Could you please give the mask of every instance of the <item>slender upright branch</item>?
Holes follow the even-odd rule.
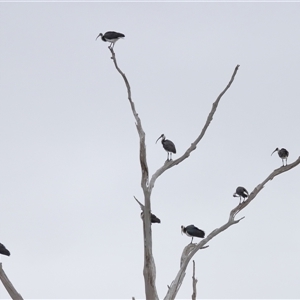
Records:
[[[143,190],[145,202],[144,209],[143,227],[144,241],[144,268],[143,272],[144,276],[145,286],[146,299],[154,300],[158,299],[155,280],[156,280],[156,271],[155,264],[152,252],[152,242],[151,219],[150,215],[151,207],[151,200],[150,202],[151,192],[148,188],[149,178],[149,174],[146,155],[145,133],[142,127],[141,121],[136,111],[134,102],[132,101],[131,90],[129,82],[125,74],[122,72],[117,63],[116,56],[113,48],[109,48],[111,52],[113,61],[116,69],[122,77],[125,83],[127,90],[128,98],[131,108],[134,117],[136,122],[136,127],[139,135],[140,141],[140,162],[142,174],[141,182],[141,186]]]
[[[137,129],[140,139],[140,161],[142,172],[142,183],[141,181],[142,188],[146,188],[146,187],[148,183],[148,177],[149,175],[146,157],[146,156],[145,133],[142,127],[141,121],[136,111],[134,102],[132,100],[131,92],[131,88],[128,80],[126,76],[121,70],[118,66],[115,54],[113,49],[109,48],[112,54],[112,59],[117,70],[119,72],[123,79],[125,83],[127,90],[128,98],[131,108],[134,117],[136,121],[136,125]]]
[[[18,293],[8,278],[4,271],[2,267],[2,263],[0,263],[0,279],[2,282],[7,291],[13,300],[23,300],[22,296]]]
[[[193,292],[192,296],[192,300],[196,300],[197,294],[197,288],[196,286],[198,281],[195,277],[195,262],[193,259],[193,271],[192,282]]]
[[[203,249],[206,244],[220,233],[224,231],[233,225],[241,221],[245,217],[235,220],[235,216],[248,205],[249,205],[258,194],[263,188],[267,182],[271,181],[274,177],[279,175],[297,166],[300,162],[300,156],[296,161],[286,166],[283,166],[279,168],[274,170],[270,175],[251,192],[247,200],[243,202],[230,211],[228,222],[218,228],[214,230],[204,239],[193,247],[189,247],[190,251],[187,255],[187,253],[181,256],[186,258],[181,261],[181,265],[176,277],[172,283],[164,299],[167,300],[174,300],[185,276],[186,269],[191,259],[198,251],[198,250]],[[184,252],[186,252],[187,247],[185,247]]]
[[[210,124],[217,109],[219,103],[222,97],[230,87],[232,85],[238,70],[239,66],[238,64],[235,68],[231,78],[229,82],[225,88],[220,94],[215,101],[212,106],[212,108],[208,116],[204,126],[200,134],[182,156],[175,160],[166,161],[165,164],[154,173],[150,181],[150,189],[151,191],[154,186],[155,182],[157,178],[161,175],[167,170],[182,162],[182,161],[186,159],[190,156],[191,152],[195,150],[198,144],[205,134]]]

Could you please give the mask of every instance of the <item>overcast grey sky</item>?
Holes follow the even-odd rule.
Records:
[[[153,249],[157,272],[158,297],[163,298],[178,270],[182,250],[191,240],[180,234],[180,226],[193,224],[209,233],[226,222],[230,211],[239,201],[231,196],[237,186],[242,185],[250,192],[281,164],[279,157],[270,153],[277,147],[285,147],[290,151],[289,163],[300,156],[299,134],[300,88],[300,3],[0,3],[1,61],[0,151],[1,177],[0,241],[11,251],[11,257],[1,257],[4,270],[24,298],[63,298],[90,299],[144,297],[142,224],[139,207],[133,199],[133,194],[142,202],[138,149],[139,142],[124,83],[114,67],[106,43],[95,39],[99,33],[112,30],[124,33],[126,37],[114,45],[118,63],[130,81],[133,99],[145,130],[149,169],[152,173],[162,166],[167,156],[160,143],[154,142],[163,133],[176,144],[178,158],[199,134],[215,99],[227,84],[236,65],[240,66],[235,82],[223,98],[205,137],[187,160],[168,171],[156,183],[152,196],[152,210],[163,222],[153,225]],[[241,214],[245,219],[221,234],[209,243],[209,248],[198,252],[195,256],[199,298],[300,298],[299,185],[300,171],[300,166],[274,179]],[[178,298],[190,298],[192,269],[190,265]],[[4,287],[0,285],[1,300],[8,297]]]

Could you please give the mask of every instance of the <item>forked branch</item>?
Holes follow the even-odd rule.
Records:
[[[235,220],[235,216],[248,205],[249,205],[263,188],[265,184],[272,180],[275,177],[285,172],[290,170],[300,164],[300,156],[296,161],[286,166],[283,166],[279,168],[274,170],[270,175],[251,192],[247,200],[243,202],[230,211],[228,222],[216,229],[211,232],[207,237],[197,244],[190,244],[186,246],[183,252],[180,268],[178,272],[176,277],[172,283],[164,299],[167,300],[174,300],[185,276],[186,269],[189,263],[192,258],[199,250],[204,248],[206,244],[220,233],[224,231],[233,225],[241,221],[245,217]]]
[[[167,170],[182,162],[182,161],[186,159],[190,156],[191,152],[195,150],[198,144],[205,134],[210,124],[217,109],[219,103],[222,97],[230,87],[232,85],[238,70],[239,66],[238,64],[235,68],[233,73],[229,82],[225,88],[220,94],[215,101],[212,106],[212,108],[209,114],[202,130],[200,134],[182,156],[175,160],[166,161],[164,165],[153,174],[151,179],[150,182],[150,189],[151,191],[154,186],[155,182],[157,178],[161,175]]]

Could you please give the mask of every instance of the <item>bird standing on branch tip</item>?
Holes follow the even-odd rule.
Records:
[[[174,143],[171,141],[166,139],[164,134],[163,134],[157,139],[156,144],[157,142],[160,138],[162,138],[161,142],[163,146],[163,147],[167,152],[168,153],[167,160],[169,160],[169,156],[171,161],[172,157],[172,153],[176,154],[176,149]]]
[[[249,194],[247,190],[243,187],[237,187],[236,191],[233,195],[233,197],[240,197],[240,202],[241,204],[241,199],[242,197],[244,202],[244,199],[248,197]]]
[[[9,249],[8,251],[4,245],[0,243],[0,254],[7,255],[5,256],[10,256],[10,254]]]
[[[271,155],[275,152],[277,151],[279,156],[282,160],[282,162],[284,167],[284,159],[286,162],[286,166],[287,164],[287,159],[289,155],[289,152],[284,148],[283,148],[279,150],[279,148],[276,148],[272,153]]]
[[[155,215],[151,213],[151,223],[161,223],[161,220],[155,216]],[[144,217],[144,213],[142,210],[141,215],[141,219],[145,218]]]
[[[120,38],[124,38],[125,36],[124,34],[112,31],[109,31],[104,34],[104,36],[101,32],[96,38],[96,41],[98,37],[102,37],[101,38],[104,42],[108,42],[112,43],[108,46],[109,49],[113,49],[114,45]]]
[[[181,229],[181,233],[185,233],[187,236],[192,237],[191,244],[192,242],[194,237],[203,238],[205,237],[205,232],[202,230],[198,228],[193,225],[191,225],[184,227],[182,224]]]

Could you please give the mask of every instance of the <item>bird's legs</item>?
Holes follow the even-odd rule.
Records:
[[[193,241],[193,236],[192,239],[190,243],[194,242]]]
[[[167,161],[171,160],[171,153],[169,152],[167,152]]]
[[[108,47],[109,49],[113,49],[114,43],[112,41]]]

